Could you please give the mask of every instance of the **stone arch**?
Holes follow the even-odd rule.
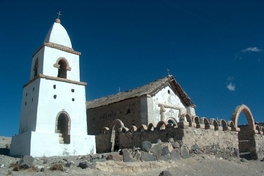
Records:
[[[154,130],[156,127],[157,126],[152,123],[151,122],[148,126],[147,130],[150,131],[154,131]]]
[[[114,119],[116,120],[112,121],[110,129],[111,131],[110,142],[111,148],[111,152],[113,152],[119,150],[119,132],[121,132],[124,127],[125,127],[123,123],[120,119]]]
[[[70,134],[71,120],[67,112],[66,111],[63,111],[59,112],[56,118],[56,122],[55,131],[57,133],[59,133],[59,142],[65,144],[70,144]]]
[[[167,117],[167,123],[170,124],[175,124],[173,125],[177,124],[177,120],[174,118],[173,117],[169,117],[168,119]]]
[[[143,124],[139,126],[138,131],[143,132],[143,131],[147,131],[148,127],[144,124]]]
[[[192,118],[188,113],[186,115],[186,119],[189,124],[189,127],[195,127],[196,125],[197,124],[193,123]]]
[[[137,131],[137,127],[134,125],[133,124],[130,128],[130,131],[133,132]]]
[[[246,105],[242,104],[242,105],[237,106],[232,114],[231,119],[234,123],[236,129],[239,130],[238,125],[238,120],[239,116],[241,113],[242,112],[244,113],[247,119],[249,127],[249,129],[255,132],[255,124],[253,116],[250,110]]]
[[[227,123],[229,127],[230,127],[232,131],[236,131],[236,129],[233,121],[228,121]]]
[[[104,134],[108,134],[109,130],[109,128],[107,127],[103,127],[102,130],[103,135]]]
[[[156,127],[158,130],[164,130],[166,127],[167,123],[163,121],[159,121]]]
[[[192,122],[192,119],[190,115],[188,114],[186,114],[186,118],[187,122],[190,122],[188,123]]]
[[[129,131],[129,128],[125,127],[124,127],[120,129],[122,130],[121,131],[124,133]]]
[[[209,120],[205,117],[201,117],[203,118],[200,118],[200,123],[204,124],[205,125],[205,129],[210,129],[210,124]]]
[[[200,128],[200,124],[199,117],[197,116],[193,116],[192,119],[192,121],[196,124],[196,128]]]
[[[218,119],[219,127],[220,125],[223,129],[223,131],[224,131],[228,130],[228,126],[226,121],[224,119],[220,119],[219,121]]]
[[[210,124],[214,126],[214,130],[219,130],[219,123],[213,118],[210,119]]]
[[[178,128],[178,123],[175,124],[167,123],[166,128]]]
[[[256,148],[255,133],[259,133],[258,132],[256,129],[256,127],[253,116],[250,110],[246,105],[242,104],[242,105],[237,106],[232,114],[231,119],[234,123],[234,125],[237,132],[238,130],[238,144],[240,156],[241,157],[249,159],[257,159],[258,157],[257,149]],[[239,128],[238,125],[238,119],[240,115],[242,112],[244,113],[248,122],[248,124],[246,125],[241,125]]]
[[[54,65],[55,68],[58,68],[58,73],[57,77],[63,78],[67,78],[67,71],[70,71],[71,69],[71,67],[70,67],[68,62],[65,58],[61,57],[60,58],[59,57]]]
[[[111,130],[115,128],[117,127],[115,126],[120,126],[117,128],[121,128],[125,127],[123,123],[120,119],[114,119],[116,120],[112,121],[111,126]]]

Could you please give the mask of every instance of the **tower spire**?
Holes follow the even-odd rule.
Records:
[[[60,10],[57,14],[58,16],[56,20],[55,21],[56,23],[60,23],[61,21],[60,20],[60,16],[62,16],[61,12]]]

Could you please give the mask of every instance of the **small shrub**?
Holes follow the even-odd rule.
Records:
[[[50,168],[50,170],[58,170],[63,171],[63,164],[61,163],[55,163],[57,164],[53,164]]]
[[[48,158],[45,156],[44,155],[41,159],[43,162],[43,164],[46,164],[48,162]]]
[[[14,162],[16,163],[11,163],[9,167],[9,168],[13,168],[13,171],[17,171],[21,170],[21,168],[18,162]]]

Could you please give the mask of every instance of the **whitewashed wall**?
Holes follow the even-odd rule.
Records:
[[[152,98],[153,101],[152,106],[153,111],[152,116],[154,116],[150,119],[149,123],[157,123],[161,120],[161,116],[159,104],[163,104],[172,106],[176,106],[185,109],[184,105],[182,103],[179,98],[168,85],[162,89],[155,95]],[[164,120],[166,121],[170,119],[171,118],[175,119],[178,123],[179,119],[179,110],[171,108],[165,108],[166,111],[164,112],[165,118]]]

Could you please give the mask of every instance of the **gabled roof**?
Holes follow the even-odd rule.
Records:
[[[172,75],[169,75],[169,76],[156,80],[155,81],[141,87],[140,87],[130,90],[116,94],[89,101],[85,104],[87,109],[91,109],[103,106],[107,106],[108,105],[137,97],[145,96],[149,95],[152,96],[154,95],[160,90],[166,86],[170,86],[174,92],[180,99],[182,103],[186,106],[188,106],[195,107],[195,106],[189,97]]]

